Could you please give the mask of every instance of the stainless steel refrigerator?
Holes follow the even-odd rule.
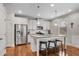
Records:
[[[28,42],[28,28],[27,24],[15,24],[14,27],[14,37],[15,47],[16,45],[27,44]]]

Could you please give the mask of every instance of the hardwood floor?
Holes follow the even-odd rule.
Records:
[[[70,46],[67,46],[67,52],[69,56],[79,56],[79,48],[74,47]]]
[[[29,44],[27,45],[22,45],[10,48],[6,48],[6,56],[33,56],[32,50],[30,45]]]
[[[29,44],[25,45],[23,45],[10,48],[6,48],[6,56],[36,56],[36,52],[32,52],[31,45]],[[67,52],[68,56],[79,56],[79,49],[71,46],[67,46]],[[58,55],[52,54],[50,52],[49,56],[56,56]]]

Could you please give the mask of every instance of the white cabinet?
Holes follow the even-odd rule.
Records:
[[[37,24],[36,20],[29,20],[28,23],[28,28],[31,29],[36,29]]]
[[[29,20],[28,24],[29,26],[28,25],[29,29],[37,29],[38,23],[37,25],[38,21],[36,20]],[[48,30],[49,28],[49,22],[48,21],[40,20],[39,23],[40,23],[39,26],[43,26],[43,30]]]

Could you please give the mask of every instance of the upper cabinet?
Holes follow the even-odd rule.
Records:
[[[50,28],[49,23],[50,22],[43,20],[40,21],[40,26],[43,26],[43,30],[49,30],[49,26]]]
[[[48,30],[49,28],[49,22],[48,21],[40,20],[39,21],[39,25],[38,25],[38,21],[36,20],[29,20],[28,23],[29,29],[33,29],[37,30],[37,26],[41,26],[43,27],[43,30]]]

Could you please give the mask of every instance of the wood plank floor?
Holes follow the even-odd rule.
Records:
[[[33,56],[32,50],[30,45],[29,44],[27,45],[23,45],[10,48],[6,48],[6,56]]]
[[[67,52],[69,56],[79,56],[79,48],[78,48],[71,46],[67,46]]]
[[[9,56],[36,56],[36,52],[32,52],[31,45],[29,44],[25,45],[23,45],[10,48],[6,48],[6,54],[4,55]],[[67,52],[68,56],[79,56],[79,49],[71,46],[67,46]],[[49,56],[50,56],[50,55],[49,54]]]

